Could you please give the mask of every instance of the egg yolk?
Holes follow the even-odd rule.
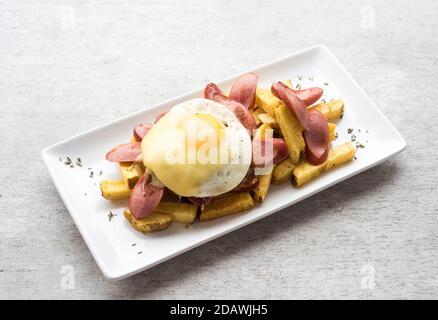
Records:
[[[195,196],[199,191],[200,186],[216,174],[221,166],[221,161],[227,161],[228,153],[223,147],[226,136],[226,126],[212,115],[204,113],[198,113],[186,116],[177,115],[168,113],[155,124],[142,141],[143,160],[146,167],[150,169],[164,185],[180,196]]]

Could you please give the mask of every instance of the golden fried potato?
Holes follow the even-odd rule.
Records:
[[[329,102],[324,103],[320,103],[316,105],[309,107],[309,109],[317,110],[321,112],[326,118],[328,120],[332,120],[341,118],[343,114],[344,110],[344,103],[342,99],[336,99],[338,100],[333,100]]]
[[[269,89],[257,88],[256,93],[256,104],[264,110],[264,112],[269,114],[274,117],[274,111],[279,105],[284,104],[283,102],[272,93],[270,87]]]
[[[198,207],[193,204],[184,203],[168,202],[161,201],[158,205],[154,210],[154,212],[158,212],[167,214],[172,216],[174,221],[180,223],[189,224],[193,223],[197,215],[197,211]]]
[[[253,139],[265,139],[266,135],[266,130],[272,129],[270,125],[265,123],[258,127],[255,132]]]
[[[292,88],[292,82],[289,78],[289,80],[282,81],[282,83],[289,87],[290,88]]]
[[[139,163],[127,162],[120,162],[119,165],[121,174],[123,178],[124,179],[128,181],[128,186],[132,189],[143,174],[142,168],[141,167]]]
[[[252,109],[251,111],[253,115],[256,125],[257,128],[262,123],[258,116],[259,114],[264,113],[264,110],[260,107],[256,106],[258,107],[254,107],[253,111]]]
[[[350,142],[343,144],[338,146],[330,150],[329,153],[328,158],[323,164],[315,166],[307,162],[303,161],[296,165],[293,170],[292,179],[293,184],[298,187],[310,181],[321,174],[322,172],[327,171],[334,167],[342,164],[353,159],[355,155],[356,151],[354,145]]]
[[[278,129],[279,128],[277,120],[273,117],[267,113],[262,113],[258,115],[258,117],[263,124],[267,124],[274,128]]]
[[[165,229],[172,223],[172,216],[170,215],[157,212],[152,213],[145,218],[141,219],[136,219],[132,214],[129,209],[125,209],[124,214],[125,218],[129,221],[133,228],[139,231],[144,233],[148,233]]]
[[[294,166],[289,158],[287,158],[275,166],[272,175],[272,183],[277,184],[281,184],[291,179],[292,173]]]
[[[303,130],[299,122],[286,106],[282,104],[275,109],[275,117],[278,123],[283,137],[288,147],[289,151],[289,156],[293,164],[297,163],[300,159],[301,154],[304,152],[305,146],[304,137],[303,139],[302,132]]]
[[[270,172],[264,175],[257,176],[259,180],[259,184],[252,192],[253,198],[255,201],[260,203],[264,201],[268,192],[271,182],[273,171],[271,168]]]
[[[274,112],[277,107],[281,105],[284,105],[283,101],[277,97],[271,92],[271,88],[257,88],[256,93],[256,100],[255,104],[262,108],[264,112],[270,114],[268,115],[274,116]],[[286,81],[282,81],[285,85],[291,88],[292,88],[292,84],[291,80],[284,80]]]
[[[334,141],[336,138],[336,124],[332,123],[328,123],[328,127],[330,136],[330,141]]]
[[[334,167],[342,164],[351,160],[355,157],[356,153],[356,149],[352,143],[351,142],[347,142],[332,149],[326,162],[325,171],[329,170]]]
[[[131,191],[127,180],[104,180],[100,182],[100,186],[101,192],[103,197],[109,200],[118,200],[128,198],[130,197]]]
[[[211,220],[244,211],[254,206],[254,202],[251,196],[247,191],[243,193],[231,193],[227,195],[215,198],[207,205],[206,205],[204,210],[201,211],[200,220],[201,222]]]

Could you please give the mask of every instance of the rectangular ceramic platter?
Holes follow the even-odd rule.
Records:
[[[170,228],[161,232],[145,235],[134,230],[125,220],[122,213],[127,201],[112,202],[102,199],[99,188],[99,181],[103,179],[120,179],[118,166],[105,160],[105,153],[116,145],[128,142],[134,126],[142,122],[153,122],[154,117],[160,112],[169,110],[175,105],[186,100],[202,96],[203,88],[141,111],[58,143],[43,150],[42,155],[55,185],[66,206],[101,270],[107,278],[121,279],[151,267],[193,248],[280,210],[380,163],[403,150],[406,144],[401,136],[325,46],[316,46],[254,69],[248,70],[258,74],[260,78],[259,86],[268,87],[275,81],[291,79],[295,85],[301,83],[302,87],[317,86],[324,88],[323,99],[328,100],[341,97],[345,102],[345,111],[343,119],[337,122],[338,137],[334,145],[351,141],[346,129],[354,128],[358,141],[365,143],[365,148],[359,148],[356,160],[326,173],[300,188],[293,188],[289,182],[279,186],[272,186],[264,203],[246,212],[204,223],[196,222],[188,228],[178,223],[173,223]],[[74,161],[79,156],[82,160],[84,166],[71,168],[63,163],[67,155]],[[218,83],[226,92],[240,75],[236,75]],[[110,222],[108,215],[110,211],[115,215]],[[92,170],[94,177],[89,177]]]

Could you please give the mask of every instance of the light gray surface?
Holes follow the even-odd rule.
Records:
[[[0,0],[0,125],[1,129],[0,186],[0,298],[424,298],[438,298],[438,229],[437,154],[438,120],[437,97],[438,3],[434,1],[325,1],[281,2],[243,1],[227,4],[217,1],[160,1],[146,5],[139,1],[14,1]],[[40,158],[41,148],[70,136],[221,78],[305,48],[315,44],[326,44],[409,142],[407,150],[396,158],[281,212],[228,235],[126,280],[111,283],[102,276],[57,193]],[[74,288],[65,285],[64,270],[74,270]]]

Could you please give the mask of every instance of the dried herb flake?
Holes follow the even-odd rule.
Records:
[[[113,217],[117,216],[117,214],[113,214],[111,210],[108,214],[108,218],[110,223],[111,221],[113,218]]]

